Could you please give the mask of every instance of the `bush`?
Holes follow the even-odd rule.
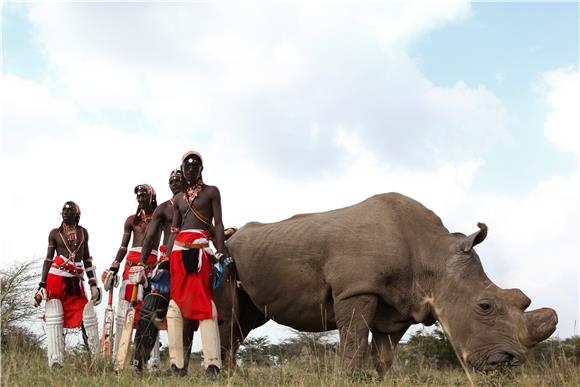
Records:
[[[30,305],[29,300],[35,288],[35,280],[38,279],[38,268],[34,261],[30,260],[25,262],[19,262],[6,269],[0,270],[0,298],[1,320],[1,336],[2,350],[19,349],[29,349],[37,351],[42,351],[40,344],[43,338],[34,333],[30,328],[31,325],[39,320],[41,313],[40,308],[34,308]]]
[[[435,368],[450,368],[461,367],[454,350],[451,344],[437,323],[433,332],[427,333],[423,330],[418,331],[413,334],[407,343],[401,346],[399,357],[400,361],[406,364],[415,364]]]

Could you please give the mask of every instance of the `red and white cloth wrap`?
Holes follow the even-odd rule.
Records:
[[[70,261],[68,259],[58,255],[54,259],[47,277],[46,290],[48,299],[59,299],[62,304],[64,315],[64,328],[79,328],[83,320],[83,314],[84,308],[88,301],[85,291],[83,281],[83,263]]]
[[[131,267],[140,263],[141,247],[133,247],[128,252],[122,278],[122,282],[120,290],[120,294],[125,300],[130,302],[134,285],[129,282],[129,272]],[[157,262],[157,250],[152,250],[146,261],[145,274],[148,278],[151,276]],[[137,323],[141,306],[143,299],[143,287],[140,287],[138,291],[136,306],[135,323]]]
[[[208,230],[193,230],[183,230],[177,235],[170,258],[170,296],[179,307],[183,317],[192,320],[199,320],[212,319],[212,310],[213,288],[211,284],[209,276],[211,271],[213,251],[209,246],[209,241],[210,237]],[[189,250],[194,254],[196,249],[194,246],[199,246],[197,267],[196,271],[187,272],[183,254]]]
[[[159,263],[161,263],[165,261],[169,261],[169,256],[168,258],[166,254],[167,250],[167,246],[165,245],[160,245],[159,248]]]

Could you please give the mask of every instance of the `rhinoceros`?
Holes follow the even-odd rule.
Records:
[[[397,193],[387,193],[374,196],[356,205],[326,212],[297,215],[279,222],[266,224],[251,222],[242,227],[228,242],[229,251],[236,261],[236,268],[226,272],[227,280],[215,296],[223,321],[220,331],[224,359],[231,365],[235,351],[249,332],[270,319],[298,330],[316,332],[339,329],[342,366],[346,371],[362,367],[361,360],[368,347],[369,330],[372,334],[371,350],[374,366],[380,375],[384,375],[392,364],[393,349],[410,326],[419,323],[429,325],[439,321],[460,359],[472,369],[486,371],[504,363],[515,365],[524,361],[527,350],[553,333],[557,323],[557,314],[553,309],[545,308],[525,312],[532,301],[519,289],[501,289],[487,277],[474,247],[485,239],[488,230],[485,224],[478,223],[479,230],[468,236],[449,232],[437,215],[417,201]]]

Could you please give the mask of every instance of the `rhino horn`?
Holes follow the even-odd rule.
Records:
[[[529,307],[531,303],[531,299],[524,294],[520,289],[507,289],[503,290],[505,299],[507,304],[513,305],[520,309],[524,311]]]
[[[550,308],[542,308],[533,311],[527,312],[524,315],[529,336],[532,346],[546,339],[555,331],[558,320],[556,312]]]
[[[479,230],[476,232],[464,238],[461,242],[461,250],[466,253],[472,250],[474,246],[480,243],[485,239],[487,235],[488,227],[483,223],[478,223]]]

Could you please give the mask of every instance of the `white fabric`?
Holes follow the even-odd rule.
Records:
[[[202,250],[213,257],[214,253],[211,247],[207,247],[199,250],[200,256],[198,260],[198,273],[201,269],[204,261],[201,257]],[[209,244],[209,240],[206,238],[202,237],[198,238],[191,242],[188,243],[192,244]],[[195,233],[206,232],[205,230],[191,229],[181,231],[181,233]],[[179,246],[176,242],[172,250],[175,251],[187,250],[190,248]]]
[[[184,358],[183,335],[183,318],[178,305],[176,304],[174,300],[170,300],[167,313],[167,328],[170,364],[174,365],[180,369],[184,368]]]
[[[64,361],[64,328],[63,330],[64,316],[63,309],[61,301],[57,299],[47,300],[45,307],[45,312],[46,330],[48,345],[47,353],[48,357],[48,364],[50,368],[55,365],[62,366]]]
[[[62,270],[56,267],[52,267],[49,269],[49,273],[60,276],[65,277],[70,277],[77,276],[70,273],[64,270]],[[67,264],[70,263],[74,264],[75,268],[83,269],[84,265],[83,262],[71,262],[69,258],[66,258],[62,256],[60,256]]]
[[[120,299],[118,303],[116,310],[115,323],[114,341],[113,350],[112,354],[114,360],[115,359],[121,338],[125,321],[125,318],[130,305],[128,301]]]
[[[89,301],[85,306],[83,313],[83,324],[85,331],[87,335],[90,352],[94,356],[98,353],[99,349],[99,343],[98,322],[94,307],[93,301]]]
[[[207,369],[211,364],[221,369],[222,365],[221,360],[221,351],[220,338],[217,317],[218,313],[214,302],[212,300],[212,319],[201,320],[200,325],[201,337],[204,360],[204,367]]]
[[[129,249],[129,251],[134,252],[141,253],[142,249],[142,247],[133,247]],[[152,254],[156,256],[158,255],[158,251],[156,250],[151,250],[150,254]]]

